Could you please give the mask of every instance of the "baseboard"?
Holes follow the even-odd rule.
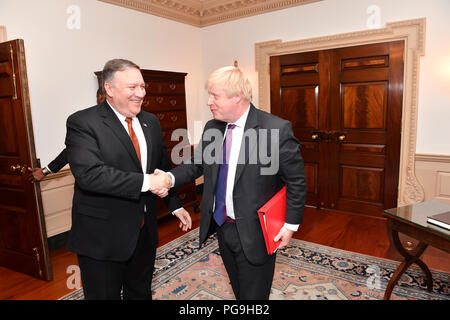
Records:
[[[48,242],[48,246],[50,251],[53,251],[61,249],[66,247],[66,245],[68,237],[69,232],[67,231],[62,233],[61,233],[48,238],[47,240]]]

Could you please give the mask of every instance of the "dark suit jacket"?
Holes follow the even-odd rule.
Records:
[[[53,172],[51,173],[56,173],[62,169],[68,162],[66,149],[63,149],[59,155],[52,161],[48,164],[48,168]]]
[[[67,123],[66,148],[69,162],[75,181],[72,214],[72,226],[69,236],[67,248],[76,253],[100,260],[125,261],[131,256],[136,245],[144,212],[146,210],[146,227],[150,228],[152,246],[157,246],[156,214],[157,210],[157,197],[150,192],[141,192],[143,177],[142,169],[129,135],[106,101],[101,104],[75,113],[68,118]],[[169,171],[171,167],[164,142],[159,121],[153,114],[142,111],[137,115],[146,139],[148,152],[147,173],[151,173],[157,168]],[[172,190],[165,199],[170,211],[181,207],[181,203],[177,195]]]
[[[286,223],[297,224],[302,223],[306,192],[305,173],[298,140],[294,136],[290,122],[260,110],[251,105],[245,126],[244,133],[253,128],[257,134],[257,143],[248,143],[244,138],[241,147],[240,156],[245,154],[245,163],[238,164],[236,171],[235,182],[233,192],[233,202],[237,228],[242,246],[247,259],[254,264],[263,264],[268,257],[262,231],[257,213],[257,210],[281,189],[283,185],[287,185],[287,198]],[[215,163],[210,165],[201,154],[203,149],[208,153],[214,147],[210,144],[216,144],[221,155],[222,145],[222,139],[208,139],[204,133],[211,129],[221,130],[222,136],[225,130],[226,123],[211,119],[205,126],[201,141],[195,151],[194,159],[175,168],[171,171],[175,178],[175,187],[186,183],[204,174],[204,183],[201,210],[200,235],[200,243],[204,242],[211,232],[213,204],[219,165]],[[251,161],[252,157],[258,153],[258,146],[264,138],[270,148],[271,144],[278,142],[270,139],[270,132],[265,137],[261,135],[259,129],[279,129],[279,170],[274,175],[262,175],[260,169],[271,165],[264,165],[262,161]]]

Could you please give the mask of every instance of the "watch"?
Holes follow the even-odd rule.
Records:
[[[42,169],[42,173],[46,176],[52,172],[46,167]]]

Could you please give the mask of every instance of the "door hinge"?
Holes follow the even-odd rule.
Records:
[[[13,100],[15,100],[17,99],[17,95],[16,78],[14,64],[14,54],[13,49],[11,43],[10,45],[10,52],[11,58],[12,70],[12,74],[14,89],[14,95]]]
[[[39,271],[39,277],[42,278],[42,274],[43,274],[41,267],[40,258],[39,252],[37,247],[33,248],[33,251],[35,255]]]

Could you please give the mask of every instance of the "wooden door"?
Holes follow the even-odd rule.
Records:
[[[318,207],[323,205],[321,198],[326,195],[324,188],[327,177],[328,159],[324,157],[328,152],[328,143],[317,143],[325,138],[322,134],[328,129],[327,116],[327,100],[328,96],[323,94],[325,91],[323,86],[329,83],[323,78],[328,76],[328,55],[323,52],[311,52],[307,53],[271,57],[271,113],[291,121],[294,133],[301,143],[307,183],[307,204]]]
[[[28,90],[24,45],[23,40],[14,40],[7,42],[0,43],[0,265],[45,280],[52,280],[52,275],[48,250],[45,226],[38,184],[33,184],[28,181],[25,173],[28,166],[32,167],[37,165],[35,154]]]
[[[402,41],[271,57],[271,103],[272,113],[291,121],[293,125],[295,135],[301,142],[308,184],[307,205],[379,216],[384,208],[395,207],[397,202],[399,171],[401,123],[403,86],[403,55],[404,45]]]

